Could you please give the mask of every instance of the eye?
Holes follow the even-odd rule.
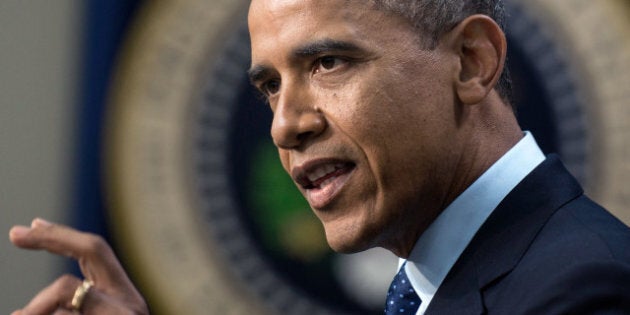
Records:
[[[279,91],[280,87],[280,81],[278,80],[268,80],[261,84],[260,89],[262,93],[268,96],[275,94]]]
[[[348,61],[344,59],[338,57],[332,56],[327,56],[317,59],[314,65],[314,69],[313,72],[316,73],[333,71],[336,67],[342,66],[348,63]]]

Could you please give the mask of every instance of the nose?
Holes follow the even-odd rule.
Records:
[[[305,93],[298,91],[293,91],[286,89],[289,91],[283,91],[275,108],[271,130],[271,134],[274,142],[277,147],[283,149],[293,149],[298,148],[311,139],[315,138],[323,132],[326,128],[327,124],[323,113],[316,108],[312,103],[314,100]]]

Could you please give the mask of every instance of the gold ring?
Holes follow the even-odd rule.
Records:
[[[71,302],[71,306],[74,311],[80,311],[82,307],[82,305],[86,295],[90,289],[94,284],[92,281],[88,280],[84,280],[81,285],[78,286],[74,293],[74,295]]]

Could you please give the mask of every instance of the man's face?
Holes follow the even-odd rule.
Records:
[[[271,133],[284,168],[290,174],[324,226],[329,244],[337,251],[350,252],[380,245],[389,249],[413,245],[419,235],[441,211],[458,162],[453,151],[461,140],[457,129],[452,82],[456,59],[440,47],[434,50],[421,49],[419,34],[403,19],[371,8],[365,1],[313,0],[253,0],[250,8],[249,23],[252,46],[252,82],[266,94],[274,115]]]

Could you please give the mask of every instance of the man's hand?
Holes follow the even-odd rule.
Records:
[[[92,234],[80,232],[65,226],[50,223],[41,219],[34,219],[30,227],[22,226],[14,226],[10,231],[10,240],[18,247],[27,249],[46,250],[52,253],[69,257],[76,259],[79,263],[81,271],[86,280],[92,281],[94,285],[90,288],[81,304],[80,314],[149,314],[145,301],[131,282],[108,244],[99,236]],[[36,295],[23,309],[15,311],[12,315],[67,314],[76,314],[71,304],[78,287],[82,284],[83,280],[71,275],[63,275]]]

